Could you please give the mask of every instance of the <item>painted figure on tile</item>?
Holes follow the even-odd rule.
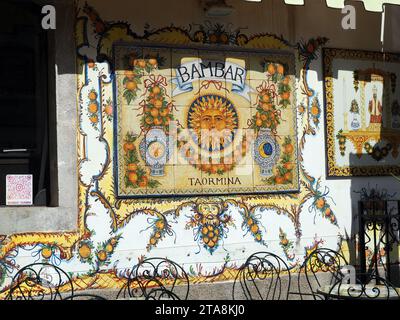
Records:
[[[378,98],[377,97],[377,87],[374,85],[372,90],[373,94],[373,98],[369,101],[369,105],[368,109],[370,113],[370,124],[381,124],[382,122],[382,105]]]
[[[352,114],[351,128],[355,130],[359,129],[360,127],[360,113],[359,106],[357,100],[353,99],[351,103],[350,113]]]

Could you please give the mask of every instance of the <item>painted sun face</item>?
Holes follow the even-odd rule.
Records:
[[[205,95],[196,99],[189,108],[188,117],[188,128],[193,130],[195,140],[202,149],[212,152],[216,150],[221,150],[232,142],[234,135],[234,130],[238,128],[238,117],[235,108],[229,100],[224,97],[216,95]]]
[[[212,130],[215,129],[219,131],[221,131],[227,128],[226,119],[226,115],[220,110],[216,110],[210,109],[204,111],[200,118],[200,127],[203,131],[204,129],[208,130]]]

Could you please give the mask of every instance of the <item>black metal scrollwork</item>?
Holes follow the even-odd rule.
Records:
[[[291,279],[289,268],[285,262],[277,255],[267,252],[258,252],[251,255],[246,261],[240,269],[235,279],[232,292],[233,299],[241,299],[240,293],[242,293],[247,300],[278,300],[282,299],[287,300],[288,298]],[[284,273],[286,277],[282,277]]]
[[[128,277],[126,285],[118,292],[117,298],[133,298],[149,300],[185,300],[188,298],[189,290],[189,279],[183,268],[176,263],[168,259],[160,258],[150,258],[142,261],[133,267]]]
[[[10,300],[62,300],[63,298],[61,292],[69,292],[74,293],[73,285],[71,279],[67,273],[60,268],[51,264],[43,263],[35,263],[26,266],[19,270],[13,278],[7,298]]]

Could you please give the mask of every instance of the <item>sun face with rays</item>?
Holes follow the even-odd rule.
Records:
[[[191,157],[201,159],[200,163],[190,163],[196,168],[209,174],[218,174],[222,175],[228,171],[232,170],[235,164],[233,157],[234,152],[242,154],[246,153],[246,146],[239,142],[236,150],[234,145],[235,131],[238,127],[238,115],[233,105],[227,98],[213,94],[207,94],[196,99],[189,107],[187,118],[187,126],[194,143],[198,148]]]
[[[193,130],[196,134],[199,142],[201,139],[201,134],[205,135],[209,134],[211,139],[212,133],[216,131],[222,137],[219,142],[220,146],[216,146],[210,141],[207,147],[207,151],[221,150],[233,140],[234,130],[238,128],[238,117],[235,108],[229,100],[223,97],[216,95],[205,95],[196,99],[189,108],[188,119],[188,128]]]

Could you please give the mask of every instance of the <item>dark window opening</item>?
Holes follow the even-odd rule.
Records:
[[[32,3],[11,1],[7,1],[1,5],[0,20],[0,205],[6,205],[6,176],[14,174],[31,174],[33,178],[33,206],[43,206],[56,205],[56,196],[49,191],[54,189],[55,177],[51,176],[50,171],[49,138],[49,127],[56,122],[48,115],[55,115],[50,110],[48,83],[49,76],[48,49],[48,36],[46,30],[41,29],[41,7]]]

